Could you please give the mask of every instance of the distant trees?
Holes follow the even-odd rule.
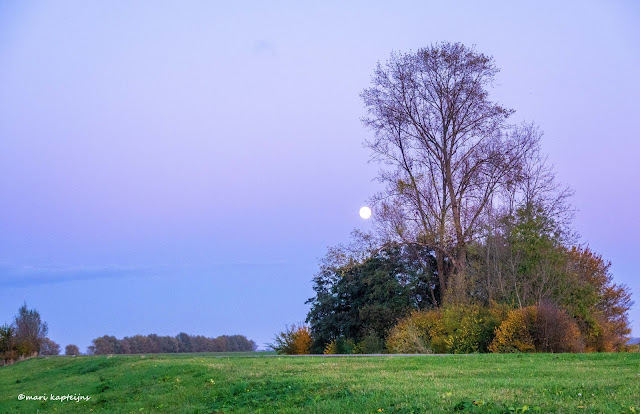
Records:
[[[104,335],[104,336],[94,339],[88,349],[89,354],[101,355],[108,354],[117,354],[130,353],[129,350],[122,346],[121,342],[114,336]]]
[[[40,352],[39,354],[45,356],[55,356],[60,354],[60,345],[48,338],[45,338],[42,340]]]
[[[128,354],[151,353],[178,353],[201,352],[221,352],[254,351],[257,347],[254,341],[248,340],[245,336],[239,335],[228,336],[224,335],[214,338],[209,338],[202,336],[192,336],[185,333],[180,333],[175,337],[154,335],[137,335],[120,339],[107,335],[94,339],[88,349],[89,353],[97,355],[106,354]]]
[[[65,355],[70,356],[76,356],[80,355],[80,352],[79,347],[73,344],[70,344],[65,347]]]

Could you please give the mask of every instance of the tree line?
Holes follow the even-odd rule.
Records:
[[[120,354],[165,353],[214,352],[230,352],[253,351],[257,349],[256,343],[241,335],[224,335],[214,338],[210,338],[200,335],[189,335],[185,333],[181,333],[173,337],[153,334],[147,335],[136,335],[119,339],[107,335],[94,339],[88,349],[88,354]],[[7,365],[22,359],[38,356],[48,356],[61,355],[61,346],[48,337],[48,324],[44,322],[37,310],[28,308],[25,302],[20,308],[12,323],[0,326],[0,365]],[[74,344],[70,344],[65,347],[65,355],[70,356],[80,355],[80,349]]]
[[[292,327],[277,338],[311,338],[310,352],[403,352],[610,351],[623,349],[629,334],[628,311],[632,303],[628,287],[614,283],[609,262],[579,242],[579,237],[571,225],[574,209],[570,202],[572,191],[559,183],[540,146],[542,134],[534,123],[513,124],[509,121],[515,111],[491,100],[490,92],[499,71],[492,58],[459,43],[441,43],[410,53],[393,53],[387,62],[376,67],[370,86],[361,93],[367,114],[362,123],[374,133],[365,144],[381,167],[377,178],[383,189],[372,197],[374,229],[367,233],[355,232],[351,243],[330,248],[313,280],[314,297],[309,300],[308,327]]]
[[[119,339],[113,336],[104,335],[92,341],[92,345],[88,347],[89,354],[101,355],[106,354],[131,354],[154,353],[180,353],[203,352],[231,352],[254,351],[258,348],[256,343],[242,335],[224,335],[213,338],[197,335],[196,336],[180,333],[174,337],[170,336],[160,336],[155,334],[143,335],[136,335]]]

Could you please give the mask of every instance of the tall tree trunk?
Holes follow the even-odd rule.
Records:
[[[451,279],[449,282],[449,294],[454,302],[466,302],[467,298],[466,277],[465,273],[466,267],[466,241],[464,237],[464,232],[462,227],[460,206],[459,201],[454,191],[453,180],[453,176],[451,168],[451,161],[448,156],[445,160],[445,179],[451,202],[451,207],[453,215],[453,221],[456,237],[456,256],[451,274]]]
[[[437,305],[441,306],[446,303],[447,289],[447,282],[446,271],[443,253],[436,251],[436,261],[437,265],[438,279],[440,287],[440,303]]]

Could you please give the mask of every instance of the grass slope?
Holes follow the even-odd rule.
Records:
[[[179,413],[386,413],[510,412],[607,413],[640,412],[640,354],[542,354],[358,357],[222,357],[211,354],[54,357],[32,359],[0,369],[0,413],[85,413],[89,412],[134,413],[156,412]],[[76,394],[90,397],[90,401],[52,401],[50,395]],[[48,401],[17,400],[19,394],[48,396]]]

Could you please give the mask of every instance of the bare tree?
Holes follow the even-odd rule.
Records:
[[[533,126],[513,127],[506,122],[513,111],[489,100],[488,92],[498,71],[491,58],[459,43],[442,43],[408,54],[394,53],[386,64],[377,66],[370,87],[361,94],[369,114],[362,122],[375,132],[375,138],[365,143],[373,152],[373,158],[383,164],[378,178],[387,185],[385,190],[373,197],[380,229],[391,240],[428,246],[435,251],[443,303],[466,299],[468,288],[465,273],[468,246],[479,234],[480,227],[496,192],[511,185],[520,178],[523,160],[538,148],[539,136]]]

